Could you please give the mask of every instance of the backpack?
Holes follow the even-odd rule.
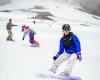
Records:
[[[74,43],[73,38],[72,40],[73,33],[71,32],[70,31],[69,35],[65,36],[62,37],[62,40],[65,48],[67,48],[73,45]]]

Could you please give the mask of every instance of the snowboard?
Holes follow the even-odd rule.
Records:
[[[39,78],[43,78],[45,80],[49,80],[47,79],[52,80],[82,80],[80,77],[76,76],[66,76],[66,77],[55,74],[47,73],[38,73],[36,76]]]
[[[39,47],[39,45],[30,45],[30,47]]]

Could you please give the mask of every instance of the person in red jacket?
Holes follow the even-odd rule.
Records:
[[[26,36],[27,33],[29,36],[29,43],[30,43],[32,47],[39,47],[39,42],[38,42],[34,39],[34,35],[37,33],[32,29],[30,29],[30,27],[26,25],[22,26],[22,32],[24,32],[24,34],[22,40],[24,40]]]

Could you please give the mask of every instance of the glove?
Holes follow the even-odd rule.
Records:
[[[77,54],[77,58],[80,62],[82,59],[81,53],[77,53],[76,56]]]
[[[24,40],[24,37],[21,39]]]
[[[53,58],[54,62],[58,57],[56,56],[54,56]]]

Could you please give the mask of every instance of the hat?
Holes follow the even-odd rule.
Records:
[[[29,30],[29,26],[24,26],[24,29]]]
[[[12,19],[9,19],[9,21],[12,21]]]
[[[65,24],[62,26],[62,30],[68,31],[72,30],[71,29],[69,24]]]

